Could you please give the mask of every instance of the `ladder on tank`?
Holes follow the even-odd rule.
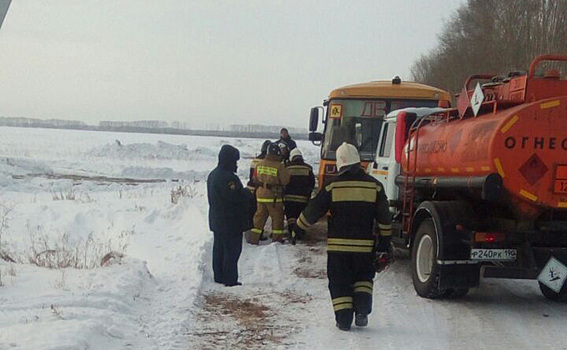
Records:
[[[415,189],[417,168],[417,164],[419,141],[419,130],[426,120],[428,120],[429,116],[424,116],[415,120],[410,128],[409,133],[410,137],[408,142],[406,155],[406,171],[404,171],[402,210],[402,236],[409,238],[412,230],[412,218],[415,211]],[[412,158],[412,152],[414,153]]]

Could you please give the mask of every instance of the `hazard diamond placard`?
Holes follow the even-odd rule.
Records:
[[[471,98],[471,104],[474,115],[475,116],[477,116],[483,101],[484,101],[484,96],[480,83],[477,83],[476,87],[473,94]]]
[[[561,291],[567,277],[567,267],[557,259],[555,257],[551,257],[545,266],[542,270],[537,280],[557,293]]]

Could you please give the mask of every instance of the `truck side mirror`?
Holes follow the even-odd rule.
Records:
[[[309,124],[309,130],[310,132],[314,132],[317,130],[319,118],[319,107],[314,107],[312,108],[311,108]]]

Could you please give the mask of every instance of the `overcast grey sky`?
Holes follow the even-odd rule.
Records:
[[[187,122],[194,127],[215,123],[256,123],[306,127],[310,107],[320,104],[333,88],[343,85],[380,79],[389,79],[396,75],[409,79],[411,64],[422,54],[434,47],[444,22],[465,0],[371,0],[349,1],[319,0],[245,0],[14,0],[0,32],[0,116],[75,119],[93,123],[103,120],[156,119]]]

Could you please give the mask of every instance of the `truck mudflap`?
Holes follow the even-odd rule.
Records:
[[[467,288],[479,286],[480,274],[480,263],[472,263],[470,264],[447,264],[439,265],[440,270],[439,289],[444,290],[455,288]]]

